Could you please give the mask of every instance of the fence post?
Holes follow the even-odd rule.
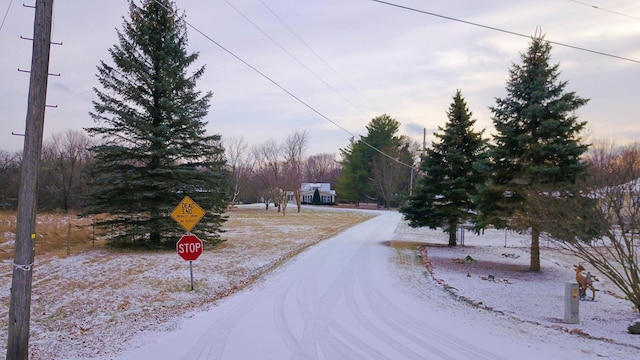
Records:
[[[70,254],[70,247],[72,232],[72,225],[70,222],[68,225],[67,243],[67,256],[71,255]]]

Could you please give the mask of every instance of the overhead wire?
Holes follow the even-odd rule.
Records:
[[[628,14],[622,13],[607,9],[594,5],[579,1],[575,0],[569,0],[569,1],[586,6],[591,7],[595,9],[600,10],[611,13],[617,15],[626,17],[637,20],[640,20],[640,17],[633,16]]]
[[[12,4],[13,0],[10,0],[9,4],[5,13],[1,24],[0,25],[0,31],[2,31],[2,29],[5,23],[5,21],[7,17]]]
[[[444,19],[487,29],[525,38],[531,38],[531,36],[512,31],[468,21],[423,10],[389,2],[380,0],[370,0],[370,1],[398,8]],[[574,49],[617,59],[628,61],[640,64],[640,60],[633,59],[621,56],[611,54],[600,51],[585,48],[549,40],[544,40],[551,44]]]
[[[306,102],[273,79],[248,62],[243,59],[201,30],[184,19],[186,25],[201,35],[206,39],[237,60],[277,87],[304,106],[322,118],[326,120],[355,139],[356,135],[352,133]],[[362,143],[383,156],[411,169],[417,169],[417,167],[407,164],[394,157],[385,153],[374,146],[361,139],[360,140]],[[169,11],[173,11],[158,0],[152,0],[160,6]]]
[[[250,19],[241,11],[236,7],[231,4],[228,0],[223,1],[242,17],[259,31],[301,66],[304,68],[316,78],[346,101],[355,108],[363,112],[365,111],[355,104],[346,97],[339,91],[331,85],[289,51],[276,41],[273,37],[266,33],[263,29]]]
[[[357,136],[343,127],[303,100],[285,87],[233,52],[194,25],[189,22],[185,19],[184,21],[187,26],[195,31],[222,50],[280,89],[285,93],[316,114],[352,137],[353,139]],[[530,36],[507,30],[455,18],[388,2],[379,0],[371,0],[371,1],[386,5],[420,13],[462,23],[470,25],[526,38],[530,38]],[[637,63],[640,63],[640,61],[624,57],[562,43],[547,40],[549,43],[592,53],[604,56]],[[363,144],[384,156],[400,164],[409,168],[416,169],[416,167],[405,163],[385,153],[374,146],[361,139],[360,140]],[[171,10],[157,0],[153,1],[168,10]]]
[[[372,101],[365,96],[347,80],[337,71],[303,39],[271,8],[263,0],[259,0],[262,5],[284,26],[288,29],[290,33],[296,37],[307,49],[329,69],[346,84],[356,93],[374,107],[380,110]]]

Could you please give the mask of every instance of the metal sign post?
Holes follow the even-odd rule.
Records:
[[[190,280],[191,288],[192,292],[194,290],[193,279],[193,265],[192,267],[193,261],[189,261],[190,267]]]
[[[183,235],[176,245],[178,255],[184,259],[184,260],[189,261],[190,267],[191,286],[191,290],[195,289],[193,288],[193,268],[192,263],[202,254],[203,248],[203,242],[196,236],[192,234]]]
[[[194,290],[193,279],[193,261],[197,259],[202,253],[203,249],[203,242],[195,235],[189,233],[193,228],[201,219],[206,212],[196,204],[192,199],[186,196],[171,213],[171,217],[179,223],[182,227],[186,229],[188,233],[180,238],[176,245],[178,255],[188,262],[189,260],[190,270],[190,276],[191,290]]]

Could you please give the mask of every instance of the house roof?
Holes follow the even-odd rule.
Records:
[[[317,189],[322,192],[334,192],[331,188],[331,184],[329,183],[302,183],[301,186],[301,191],[305,192],[310,191],[314,191]]]

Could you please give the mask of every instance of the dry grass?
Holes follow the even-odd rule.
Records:
[[[230,219],[224,224],[227,231],[223,236],[231,243],[247,241],[251,243],[252,239],[245,239],[245,235],[257,236],[261,239],[254,239],[257,245],[265,243],[269,244],[291,238],[297,237],[315,241],[330,237],[345,229],[363,221],[371,216],[349,212],[337,212],[305,210],[299,213],[290,211],[284,216],[273,210],[237,208],[230,212]]]
[[[35,244],[36,256],[56,253],[63,254],[67,252],[67,244],[75,252],[83,252],[91,249],[93,234],[93,227],[90,219],[80,219],[74,214],[41,214],[37,216],[36,225],[36,240]],[[0,261],[13,258],[13,247],[15,239],[16,223],[16,212],[2,211],[0,214]]]
[[[229,212],[230,219],[223,225],[226,232],[222,234],[222,238],[228,241],[214,248],[219,249],[231,246],[271,247],[285,238],[296,237],[304,237],[305,241],[311,240],[315,241],[327,238],[366,219],[366,216],[345,212],[332,212],[305,210],[299,213],[289,210],[285,216],[271,209],[267,211],[256,208],[233,208]],[[39,214],[37,218],[36,233],[36,257],[47,255],[63,255],[69,250],[73,254],[83,253],[95,248],[104,248],[104,241],[100,241],[100,234],[95,233],[91,219],[79,218],[74,214]],[[16,221],[16,211],[0,211],[0,261],[13,258],[13,247],[15,239]]]
[[[92,231],[90,223],[81,224],[75,216],[59,215],[38,215],[36,251],[32,294],[31,359],[80,358],[92,358],[124,349],[128,345],[123,342],[137,332],[151,329],[160,330],[176,326],[176,321],[189,312],[204,309],[220,298],[228,295],[250,284],[275,267],[306,248],[345,229],[368,219],[371,215],[355,212],[317,211],[305,208],[301,213],[289,211],[285,217],[273,210],[266,211],[262,208],[237,208],[230,211],[222,237],[228,241],[207,250],[193,263],[195,292],[190,290],[189,277],[189,265],[173,251],[144,252],[136,251],[110,250],[99,240],[92,249]],[[6,270],[0,280],[0,291],[7,294],[11,285],[10,266],[15,236],[15,213],[0,213],[0,263]],[[0,328],[7,328],[9,296],[0,298]],[[66,249],[68,223],[72,223],[72,244],[69,257]],[[0,342],[6,343],[6,332],[0,332]],[[5,356],[0,348],[0,358]],[[83,229],[77,225],[89,225]]]

